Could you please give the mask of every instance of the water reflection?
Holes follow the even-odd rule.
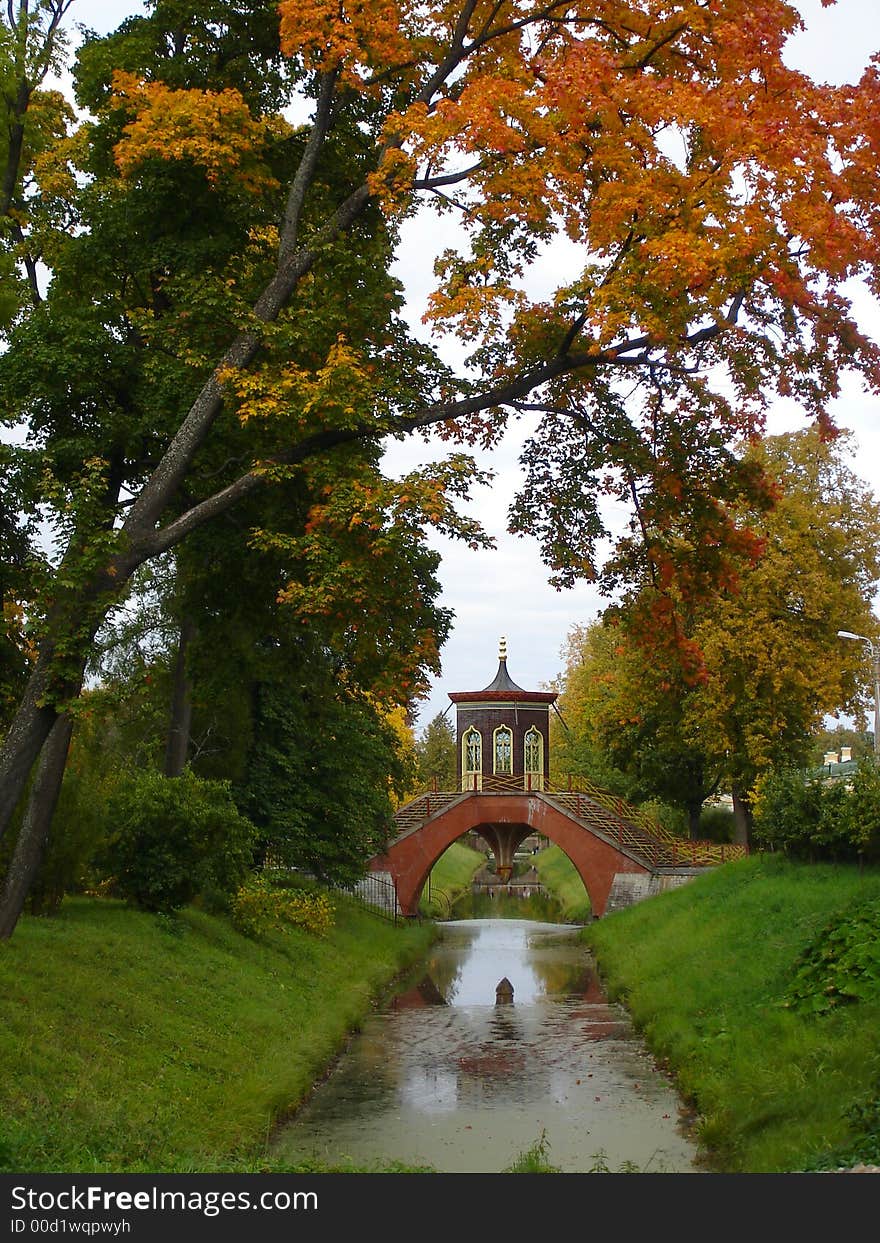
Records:
[[[473,920],[445,925],[421,976],[381,1012],[371,1016],[340,1065],[278,1138],[277,1151],[294,1160],[314,1157],[331,1164],[376,1165],[391,1161],[428,1165],[447,1172],[492,1172],[502,1170],[545,1133],[551,1162],[566,1171],[588,1170],[602,1152],[612,1170],[630,1162],[642,1170],[692,1171],[696,1151],[680,1123],[678,1098],[632,1030],[624,1010],[607,1002],[591,960],[571,927],[510,920]],[[496,1005],[496,986],[506,976],[514,987],[513,1004]]]

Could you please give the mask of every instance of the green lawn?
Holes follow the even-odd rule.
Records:
[[[430,890],[431,896],[429,901],[427,885],[420,901],[420,910],[428,917],[441,919],[448,918],[452,904],[462,893],[469,892],[474,874],[486,861],[486,856],[456,840],[440,857],[431,872]]]
[[[566,921],[577,923],[585,922],[591,917],[591,908],[589,898],[579,874],[566,854],[558,846],[551,846],[534,856],[533,862],[540,876],[541,881],[559,903]]]
[[[24,918],[11,941],[0,946],[0,1169],[19,1171],[186,1170],[246,1168],[262,1159],[273,1123],[301,1100],[326,1068],[378,993],[405,965],[425,953],[434,933],[430,925],[394,926],[335,894],[336,926],[324,940],[294,928],[258,944],[237,934],[226,920],[190,908],[174,924],[109,901],[68,898],[56,919]]]
[[[702,1140],[715,1152],[715,1167],[729,1171],[765,1172],[799,1170],[829,1162],[877,1161],[880,1156],[880,894],[880,871],[846,866],[793,864],[777,856],[758,856],[720,868],[684,886],[596,922],[585,931],[612,995],[624,1001],[655,1052],[669,1063],[684,1093],[697,1105]],[[859,934],[835,967],[826,926],[858,911],[869,912],[875,932]],[[813,1008],[790,1007],[802,950],[820,944]],[[847,973],[861,997],[820,1013],[834,971]]]

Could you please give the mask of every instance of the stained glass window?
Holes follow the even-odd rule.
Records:
[[[524,767],[526,773],[538,774],[542,772],[543,766],[543,737],[536,728],[532,727],[526,732],[524,743]]]
[[[463,739],[463,747],[464,771],[470,773],[479,773],[482,768],[482,739],[479,731],[472,727],[465,732]]]
[[[502,726],[494,731],[494,773],[512,773],[512,741],[512,732],[508,727]]]

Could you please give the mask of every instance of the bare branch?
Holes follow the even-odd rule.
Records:
[[[299,222],[306,195],[313,178],[321,148],[331,126],[332,114],[332,103],[339,70],[335,70],[323,76],[317,102],[315,119],[304,151],[290,188],[281,235],[279,249],[282,259],[296,249]]]
[[[465,179],[487,166],[488,161],[482,160],[458,172],[417,179],[412,183],[415,190],[433,190],[442,186],[455,184]]]

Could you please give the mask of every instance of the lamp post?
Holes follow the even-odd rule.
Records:
[[[865,636],[842,630],[837,631],[837,636],[846,639],[860,641],[867,644],[872,660],[874,683],[874,748],[875,758],[880,757],[880,653],[871,639]]]

